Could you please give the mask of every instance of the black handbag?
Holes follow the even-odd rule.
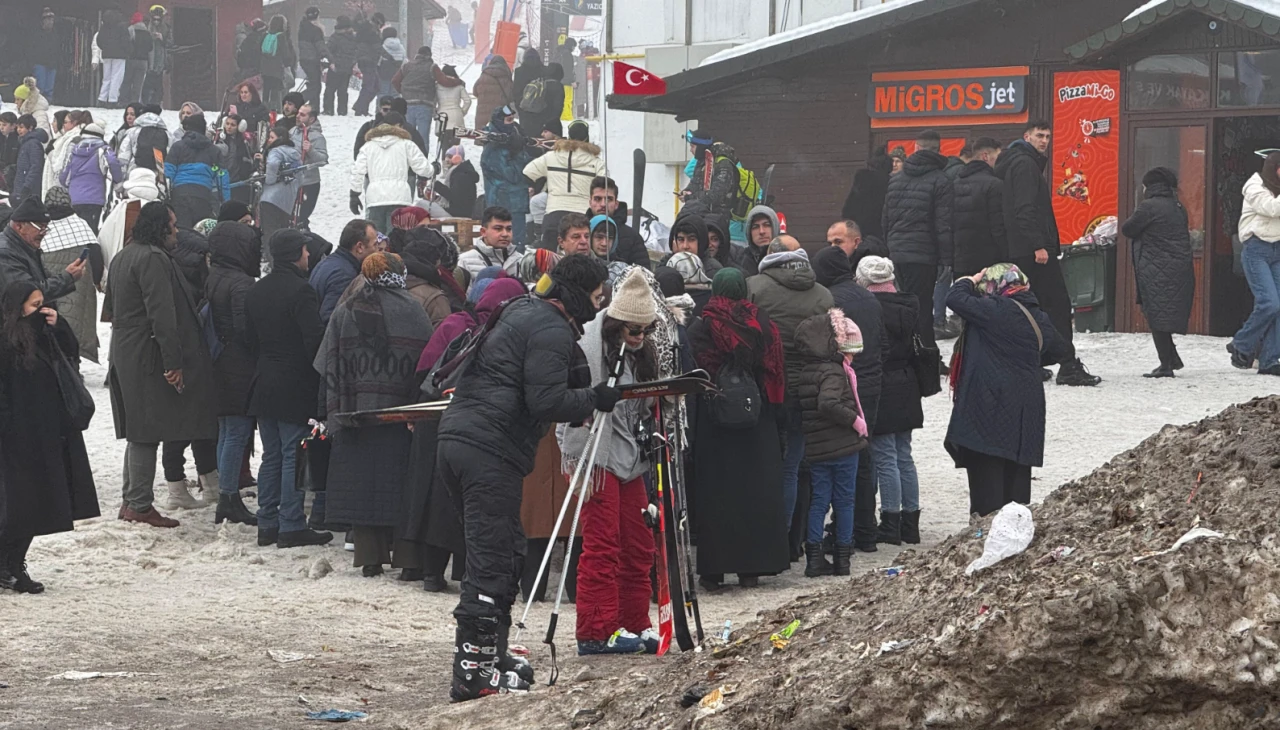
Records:
[[[940,350],[936,347],[930,347],[922,339],[919,334],[914,334],[913,339],[913,355],[912,364],[922,399],[941,393]]]
[[[62,399],[64,408],[73,426],[82,432],[88,428],[96,409],[94,401],[86,387],[78,369],[57,345],[55,339],[54,344],[56,352],[53,365],[58,386]]]
[[[325,492],[327,487],[327,477],[332,444],[328,433],[314,429],[299,442],[295,450],[295,488],[299,491]]]

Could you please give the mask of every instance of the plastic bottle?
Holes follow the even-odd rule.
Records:
[[[732,624],[731,620],[726,620],[722,633],[721,637],[723,641],[728,642],[730,638],[732,628]]]

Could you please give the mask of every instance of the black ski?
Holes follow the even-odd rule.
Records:
[[[645,177],[647,162],[647,156],[643,149],[636,148],[633,153],[633,172],[632,215],[631,228],[638,234],[640,230],[640,225]]]

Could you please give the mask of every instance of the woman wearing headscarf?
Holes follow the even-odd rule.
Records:
[[[423,421],[415,425],[413,436],[413,453],[411,461],[406,523],[401,527],[403,540],[417,544],[425,558],[422,570],[402,577],[422,579],[424,591],[441,592],[448,588],[444,573],[451,556],[453,560],[452,580],[461,580],[465,563],[465,548],[459,514],[435,471],[437,421]],[[480,298],[474,311],[457,312],[446,317],[434,331],[418,362],[417,373],[420,379],[425,377],[454,339],[483,326],[492,313],[504,302],[527,293],[524,286],[515,279],[503,277],[494,281]],[[554,471],[560,471],[558,450]]]
[[[970,514],[988,515],[1010,502],[1030,503],[1031,468],[1042,465],[1046,414],[1041,361],[1059,362],[1068,349],[1030,290],[1027,276],[1013,264],[1001,263],[956,282],[947,296],[947,306],[963,319],[962,332],[954,347],[949,381],[955,399],[944,445],[958,468],[967,469],[970,495]]]
[[[704,270],[702,259],[695,253],[684,251],[673,254],[668,260],[666,266],[677,272],[680,276],[684,285],[684,292],[691,298],[694,305],[693,317],[700,317],[706,305],[713,296],[712,287],[712,280]]]
[[[1280,152],[1272,152],[1267,157],[1260,172],[1251,176],[1244,186],[1242,213],[1238,228],[1239,239],[1244,242],[1241,264],[1254,299],[1254,309],[1227,347],[1231,355],[1231,365],[1246,370],[1257,360],[1259,374],[1280,375]]]
[[[1187,212],[1177,197],[1178,180],[1175,173],[1167,167],[1155,167],[1143,177],[1144,199],[1122,226],[1122,232],[1131,242],[1138,300],[1152,334],[1159,360],[1159,367],[1143,376],[1150,378],[1171,378],[1183,365],[1171,335],[1186,334],[1195,291],[1195,278]]]
[[[320,401],[322,417],[334,413],[373,410],[406,405],[418,401],[418,383],[414,375],[416,364],[431,335],[432,325],[423,308],[405,291],[405,264],[396,254],[374,253],[365,259],[360,270],[365,280],[360,291],[335,308],[313,366],[321,376]],[[404,485],[407,481],[412,433],[400,424],[359,428],[334,427],[327,485],[327,521],[352,525],[356,564],[367,578],[382,574],[384,565],[422,571],[421,551],[410,544],[398,544],[396,530],[404,516]]]
[[[64,406],[64,393],[56,369],[63,360],[66,368],[76,369],[77,345],[71,330],[44,301],[42,292],[29,281],[12,283],[0,298],[0,447],[0,551],[0,589],[31,594],[43,593],[44,585],[30,578],[26,565],[27,552],[34,537],[73,530],[73,521],[100,516],[98,498],[82,434]]]
[[[520,99],[514,94],[512,72],[507,60],[502,56],[495,53],[485,65],[483,71],[473,87],[472,92],[476,100],[477,119],[482,121],[487,118],[497,109],[508,104],[517,105]]]
[[[712,592],[722,587],[725,573],[736,573],[742,587],[758,586],[758,575],[773,575],[789,568],[788,526],[779,518],[785,507],[782,485],[782,455],[779,422],[786,386],[782,341],[776,326],[763,311],[747,300],[746,280],[740,270],[732,267],[719,270],[712,283],[712,295],[699,318],[688,329],[697,364],[719,382],[727,369],[745,374],[759,397],[759,410],[755,423],[730,422],[716,414],[713,401],[704,398],[698,405],[693,442],[696,490],[692,493],[697,541],[697,568],[701,587]]]
[[[406,288],[411,297],[418,302],[435,327],[453,313],[466,309],[466,293],[454,277],[452,267],[447,266],[451,257],[456,265],[456,255],[451,253],[452,249],[451,243],[439,232],[429,228],[416,227],[408,230],[392,229],[389,244],[390,250],[402,258],[407,271]]]

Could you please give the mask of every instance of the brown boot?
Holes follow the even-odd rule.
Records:
[[[129,522],[134,522],[146,524],[160,528],[174,528],[179,526],[179,521],[165,517],[159,513],[156,509],[152,508],[144,512],[138,512],[126,506],[122,511],[122,519]]]

